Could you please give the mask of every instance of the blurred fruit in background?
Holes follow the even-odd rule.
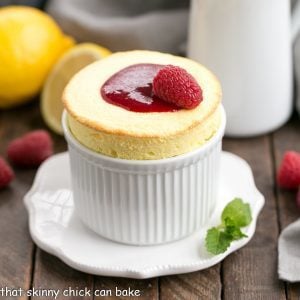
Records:
[[[82,43],[84,44],[79,44],[69,50],[59,59],[57,63],[51,71],[45,83],[41,97],[41,111],[46,124],[54,131],[59,134],[63,134],[61,123],[61,118],[63,110],[62,95],[64,88],[73,75],[81,69],[91,63],[107,56],[112,53],[107,49],[98,45],[90,43]]]
[[[33,98],[40,90],[50,70],[61,55],[68,49],[74,45],[74,41],[71,37],[65,36],[53,19],[38,9],[24,6],[8,6],[10,7],[0,8],[0,109],[9,108],[25,102]]]

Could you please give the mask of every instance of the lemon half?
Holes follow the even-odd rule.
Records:
[[[50,73],[45,83],[41,96],[41,111],[45,122],[53,131],[59,134],[63,134],[61,123],[61,118],[63,110],[62,95],[64,89],[68,82],[79,70],[93,62],[94,62],[111,54],[109,50],[103,47],[90,43],[85,43],[77,45],[65,53],[59,60]]]

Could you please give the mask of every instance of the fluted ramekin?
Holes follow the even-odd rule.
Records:
[[[117,242],[139,245],[151,245],[174,241],[185,237],[196,231],[208,221],[214,209],[217,199],[219,168],[222,138],[224,133],[226,119],[223,107],[221,126],[215,134],[206,144],[191,152],[170,158],[155,160],[128,160],[109,157],[93,152],[78,142],[73,136],[69,129],[67,122],[67,112],[63,116],[63,127],[69,150],[71,167],[71,174],[75,211],[86,225],[101,236]]]

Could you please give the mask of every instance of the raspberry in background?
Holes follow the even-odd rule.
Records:
[[[293,151],[288,151],[284,154],[277,176],[277,180],[280,187],[288,189],[297,189],[300,185],[300,153]]]
[[[13,171],[6,161],[1,157],[0,158],[0,189],[2,189],[8,186],[12,180],[13,180],[15,176]]]
[[[199,105],[203,98],[202,91],[199,85],[193,76],[183,69],[177,66],[167,65],[161,69],[153,79],[153,90],[154,94],[163,100],[174,104],[180,107],[188,109],[192,109]]]
[[[39,166],[42,162],[53,154],[53,143],[51,138],[48,132],[44,130],[38,130],[27,133],[23,136],[12,141],[8,146],[7,151],[7,155],[9,159],[15,166],[27,168]]]

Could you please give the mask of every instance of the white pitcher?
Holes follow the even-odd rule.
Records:
[[[212,70],[220,79],[223,89],[223,99],[228,119],[226,134],[230,136],[250,136],[265,133],[275,129],[285,123],[290,116],[292,109],[292,55],[290,2],[286,0],[192,0],[189,31],[188,56],[202,63]],[[296,23],[292,33],[296,35],[300,22]]]

